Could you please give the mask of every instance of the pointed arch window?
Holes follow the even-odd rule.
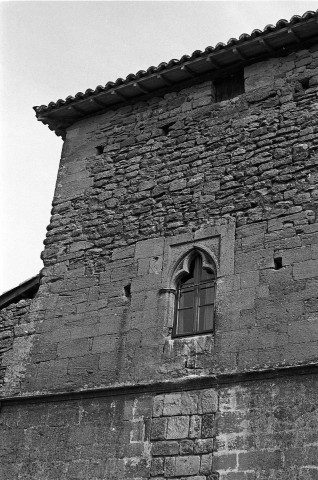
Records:
[[[213,332],[214,324],[215,283],[215,273],[213,269],[203,263],[201,255],[196,252],[190,263],[189,270],[187,274],[182,275],[177,284],[177,291],[175,317],[173,332],[173,337],[184,336],[207,333]]]

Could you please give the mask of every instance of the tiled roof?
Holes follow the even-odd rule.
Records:
[[[243,33],[238,39],[230,38],[227,43],[219,43],[214,47],[208,46],[204,51],[196,50],[190,55],[183,55],[179,60],[173,59],[168,62],[162,62],[156,67],[152,66],[146,70],[141,70],[134,74],[129,74],[125,79],[119,78],[114,82],[107,82],[105,86],[99,85],[94,89],[87,89],[85,93],[79,92],[73,96],[69,96],[64,100],[60,99],[55,102],[50,102],[47,106],[43,105],[34,107],[38,119],[60,134],[58,124],[62,117],[60,114],[53,119],[52,113],[66,106],[72,106],[77,111],[77,115],[65,114],[66,121],[62,122],[60,128],[66,127],[81,117],[95,113],[96,107],[99,103],[99,110],[124,100],[129,100],[138,95],[153,92],[168,85],[172,85],[196,76],[218,69],[226,68],[239,62],[244,63],[255,61],[262,56],[272,54],[280,50],[293,47],[318,35],[318,10],[305,12],[302,16],[295,15],[288,21],[284,19],[279,20],[275,25],[267,25],[263,30],[255,29],[250,35]],[[99,102],[97,96],[104,99],[107,97],[100,95],[105,93],[112,94],[116,93],[116,98],[112,97],[112,101]],[[85,99],[90,99],[91,104],[95,101],[95,109],[89,108],[85,104],[84,111],[80,106]],[[175,78],[168,78],[170,72],[178,72],[184,75],[175,75]],[[135,90],[128,90],[123,87],[128,86],[133,86]],[[153,81],[149,83],[149,80],[155,78],[162,81]],[[206,68],[201,68],[204,61]]]

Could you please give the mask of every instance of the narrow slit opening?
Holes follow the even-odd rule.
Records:
[[[301,86],[302,84],[303,89],[305,89],[305,90],[309,88],[309,78],[305,78],[305,79],[300,80]]]
[[[283,267],[282,262],[282,257],[278,257],[274,258],[274,269],[277,270],[281,269]]]
[[[124,294],[126,298],[130,299],[131,297],[131,284],[127,284],[129,285],[124,286]]]

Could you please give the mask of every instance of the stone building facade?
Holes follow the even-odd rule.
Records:
[[[4,480],[195,480],[318,480],[318,86],[318,12],[303,15],[206,50],[160,66],[51,104],[35,108],[38,119],[64,138],[64,144],[44,251],[38,291],[33,288],[2,301],[0,316],[1,447],[0,478]],[[202,303],[200,295],[206,280],[211,297]],[[186,295],[193,295],[196,307],[181,304]],[[194,270],[202,277],[193,288]]]

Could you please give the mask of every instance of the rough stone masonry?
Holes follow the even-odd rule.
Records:
[[[40,287],[35,297],[10,302],[0,313],[0,377],[1,393],[0,478],[4,480],[318,480],[318,108],[318,16],[313,12],[259,33],[187,60],[144,74],[148,90],[131,77],[121,83],[36,110],[38,118],[65,139],[44,251]],[[177,266],[193,251],[203,252],[212,259],[217,271],[214,332],[174,338],[175,300],[173,281]],[[208,71],[200,72],[196,66],[201,59]],[[172,82],[173,75],[183,75],[183,80]]]

